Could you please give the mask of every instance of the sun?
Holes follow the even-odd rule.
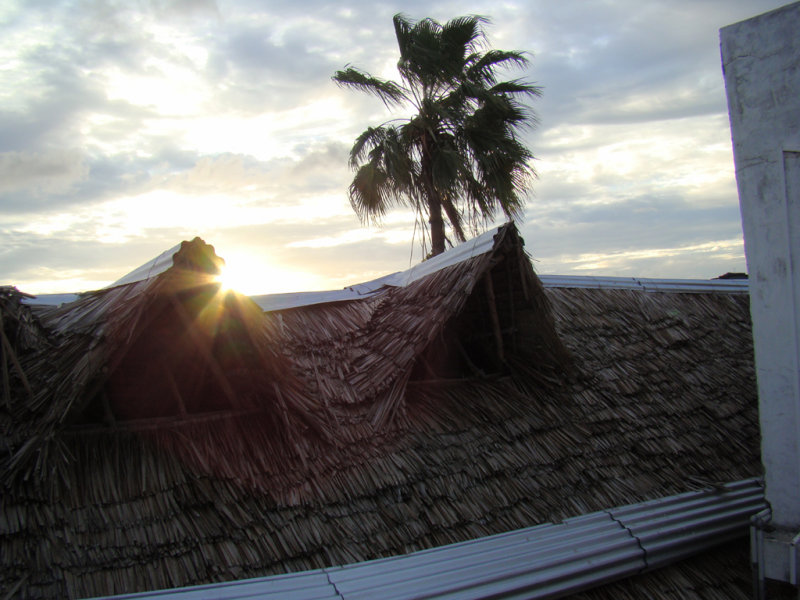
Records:
[[[277,266],[257,257],[243,253],[226,253],[226,262],[216,279],[220,282],[222,292],[234,291],[247,296],[262,295],[276,293],[297,292],[325,288],[325,282],[317,275],[303,270],[291,269]]]
[[[240,269],[227,263],[221,267],[220,272],[215,278],[220,284],[220,291],[223,292],[233,291],[248,295],[247,289],[252,282],[252,276],[249,282],[245,273],[243,273],[241,268]]]

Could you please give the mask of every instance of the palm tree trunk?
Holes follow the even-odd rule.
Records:
[[[435,256],[444,252],[445,248],[445,240],[444,221],[442,215],[442,207],[441,202],[438,196],[435,192],[428,197],[429,221],[431,232],[431,244],[432,246],[431,255]]]
[[[444,222],[442,214],[442,202],[433,180],[432,167],[432,160],[430,154],[430,144],[427,134],[422,139],[421,173],[428,207],[431,240],[431,256],[435,256],[444,252],[445,248],[445,237]]]

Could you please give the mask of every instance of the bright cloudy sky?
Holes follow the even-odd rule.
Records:
[[[390,214],[381,227],[363,228],[349,206],[347,152],[357,133],[388,118],[378,99],[336,87],[330,76],[348,62],[384,77],[394,77],[397,54],[391,19],[396,12],[443,21],[466,13],[490,16],[488,38],[492,47],[527,51],[533,56],[529,71],[512,73],[544,87],[544,96],[533,104],[542,124],[527,136],[539,173],[520,227],[539,273],[702,278],[746,270],[718,39],[718,28],[786,4],[788,0],[558,0],[353,2],[244,0],[37,1],[6,0],[0,4],[0,283],[33,293],[80,291],[105,286],[169,247],[200,234],[233,268],[247,274],[243,290],[249,293],[333,289],[406,268],[421,254],[412,245],[414,217],[403,212]]]

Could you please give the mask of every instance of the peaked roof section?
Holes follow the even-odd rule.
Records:
[[[181,244],[178,244],[163,252],[151,260],[130,272],[106,287],[110,288],[131,283],[142,281],[153,278],[169,269],[173,266],[173,257],[181,248]]]
[[[252,295],[251,299],[265,311],[271,311],[323,303],[354,300],[370,296],[387,287],[404,287],[429,274],[491,251],[495,243],[495,237],[504,227],[498,227],[404,271],[396,272],[365,282],[348,286],[340,290],[331,290]],[[544,287],[570,288],[625,289],[640,289],[646,291],[677,292],[715,292],[719,291],[746,292],[750,289],[747,279],[731,279],[721,278],[709,280],[593,276],[557,275],[539,275]],[[108,285],[105,289],[142,281],[156,277],[172,267],[172,257],[182,246],[178,244]],[[56,306],[79,299],[80,294],[44,294],[24,299],[27,304]]]
[[[681,492],[712,482],[744,479],[758,474],[758,433],[747,293],[644,293],[639,289],[545,289],[533,271],[516,228],[508,225],[492,233],[490,249],[434,269],[401,285],[381,285],[355,300],[318,303],[266,312],[248,298],[222,294],[206,272],[176,266],[155,276],[89,294],[69,305],[31,310],[14,289],[0,295],[5,343],[4,396],[0,406],[0,587],[31,597],[80,597],[168,588],[342,565],[454,543]],[[680,575],[688,587],[715,575],[712,570],[691,566]]]
[[[416,265],[405,271],[393,273],[376,279],[337,290],[276,294],[256,295],[251,297],[263,310],[268,311],[331,302],[353,300],[369,296],[376,293],[386,286],[404,287],[432,273],[475,257],[492,251],[495,244],[495,238],[504,228],[495,228],[444,253]],[[180,249],[180,245],[176,245],[108,286],[109,288],[145,280],[155,277],[172,267],[172,257]]]
[[[41,323],[51,334],[47,343],[29,349],[20,371],[33,381],[29,399],[19,396],[20,408],[11,412],[5,453],[0,458],[6,480],[25,473],[60,428],[75,425],[93,426],[152,419],[179,419],[193,415],[249,408],[270,411],[282,436],[287,462],[303,464],[320,437],[330,443],[356,443],[373,437],[400,415],[409,380],[424,368],[434,377],[438,368],[450,376],[503,370],[505,344],[516,339],[516,331],[502,331],[489,273],[496,262],[507,260],[502,278],[503,287],[520,287],[521,301],[539,309],[521,307],[538,325],[533,335],[542,341],[533,355],[540,356],[538,369],[548,376],[568,360],[547,316],[546,304],[522,248],[516,229],[509,224],[424,265],[392,277],[393,285],[374,286],[363,302],[341,304],[309,312],[292,312],[265,319],[255,302],[233,293],[222,295],[214,277],[222,262],[201,239],[183,243],[172,256],[173,267],[164,270],[166,253],[122,279],[127,282],[84,295],[78,300],[42,314]],[[454,336],[451,321],[465,309],[478,281],[488,290],[491,319],[473,325],[484,339],[457,341],[462,355],[441,354]],[[296,479],[283,473],[289,480],[271,488],[278,498],[284,493],[298,498]],[[476,319],[476,306],[461,318]],[[331,346],[338,346],[337,357],[330,356]]]

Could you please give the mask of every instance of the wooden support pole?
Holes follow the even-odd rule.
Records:
[[[232,408],[238,406],[233,388],[215,359],[205,341],[195,329],[196,326],[187,313],[182,305],[173,294],[169,294],[170,301],[188,333],[195,343],[198,350],[208,365],[212,374],[222,389]]]
[[[500,326],[499,317],[497,310],[496,301],[491,275],[491,270],[484,277],[484,284],[487,296],[490,316],[498,357],[500,364],[504,364],[504,352],[502,334]]]
[[[472,374],[482,378],[486,376],[486,373],[481,369],[476,366],[469,356],[466,350],[457,335],[454,335],[454,344],[462,357],[465,361]]]
[[[178,409],[180,417],[185,417],[187,413],[186,406],[176,382],[170,370],[162,362],[161,366],[164,376],[175,398],[178,405]]]
[[[529,278],[532,267],[530,261],[521,246],[517,246],[517,256],[518,266],[525,302],[528,303],[531,299],[529,285]]]
[[[10,386],[10,377],[8,367],[8,357],[5,348],[5,334],[3,329],[2,312],[0,312],[0,333],[3,337],[3,341],[0,345],[0,359],[2,359],[3,396],[5,405],[8,410],[11,411]]]
[[[104,417],[106,422],[109,426],[113,426],[117,423],[114,415],[108,395],[104,390],[101,394],[101,400],[104,411]]]
[[[2,320],[0,317],[0,334],[4,359],[4,389],[8,381],[8,378],[5,361],[6,357],[11,360],[30,399],[33,400],[34,395],[25,373],[21,366],[10,342],[6,336],[2,326]],[[10,390],[6,402],[10,404]]]
[[[505,255],[505,262],[508,294],[509,298],[509,310],[512,352],[517,353],[517,342],[516,329],[515,308],[514,283],[511,262],[509,255]]]

